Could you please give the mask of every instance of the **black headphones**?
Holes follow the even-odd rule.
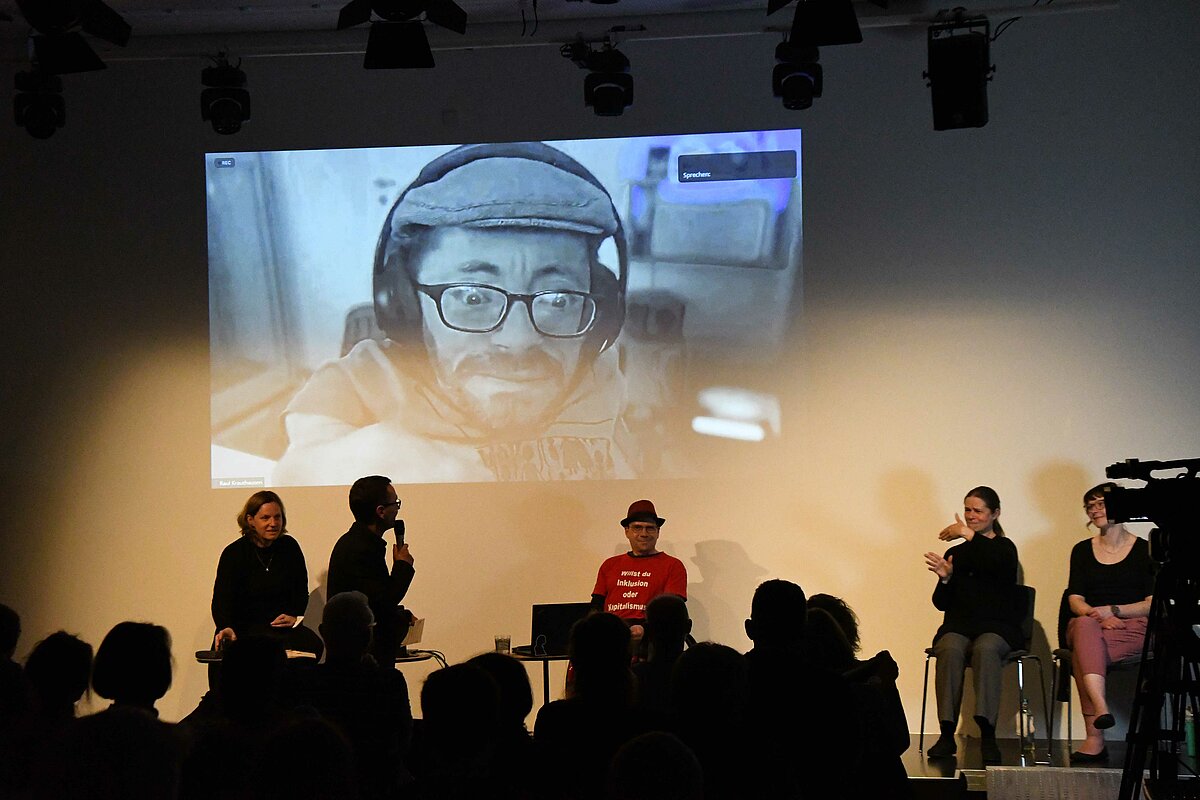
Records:
[[[518,158],[547,164],[586,181],[600,190],[609,200],[616,226],[612,236],[618,253],[618,269],[616,275],[592,256],[590,266],[590,292],[596,295],[596,317],[592,327],[585,336],[583,347],[584,363],[588,363],[614,343],[624,322],[628,266],[627,245],[621,219],[608,191],[590,171],[577,161],[559,150],[540,142],[462,145],[428,162],[413,182],[399,195],[386,217],[376,249],[373,276],[374,307],[378,325],[391,341],[403,347],[415,342],[423,342],[422,312],[413,277],[408,268],[409,248],[392,240],[393,215],[408,193],[416,188],[436,182],[454,170],[473,162],[493,158]]]

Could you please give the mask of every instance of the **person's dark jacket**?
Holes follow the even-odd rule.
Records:
[[[366,596],[375,619],[374,640],[372,652],[378,662],[385,665],[393,663],[398,644],[404,637],[398,633],[409,623],[410,615],[398,607],[408,591],[415,573],[413,566],[401,560],[396,560],[389,573],[386,562],[387,543],[382,537],[361,523],[355,522],[347,532],[340,537],[331,554],[328,573],[328,597],[347,591],[360,591]]]

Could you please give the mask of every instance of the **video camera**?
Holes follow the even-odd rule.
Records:
[[[1146,486],[1139,488],[1114,487],[1105,490],[1105,509],[1110,522],[1149,521],[1160,527],[1151,537],[1152,554],[1156,561],[1164,562],[1175,556],[1200,554],[1200,538],[1195,531],[1183,531],[1189,527],[1196,527],[1196,514],[1200,506],[1200,481],[1196,480],[1200,467],[1200,459],[1142,462],[1135,458],[1107,466],[1106,475],[1111,479],[1129,479],[1146,481]],[[1183,470],[1177,474],[1167,477],[1154,477],[1152,473],[1164,470]]]

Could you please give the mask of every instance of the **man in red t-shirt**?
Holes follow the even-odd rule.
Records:
[[[593,604],[597,609],[616,615],[627,622],[635,639],[642,636],[646,605],[654,598],[664,593],[675,594],[686,600],[687,574],[683,561],[656,549],[660,529],[666,520],[658,516],[651,500],[638,500],[630,505],[626,518],[621,521],[631,548],[629,552],[606,559],[599,568],[596,584],[592,594]]]

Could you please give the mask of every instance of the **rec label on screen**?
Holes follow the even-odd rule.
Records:
[[[678,176],[681,183],[720,181],[757,180],[777,178],[791,179],[797,177],[797,153],[793,150],[755,152],[678,155]]]

